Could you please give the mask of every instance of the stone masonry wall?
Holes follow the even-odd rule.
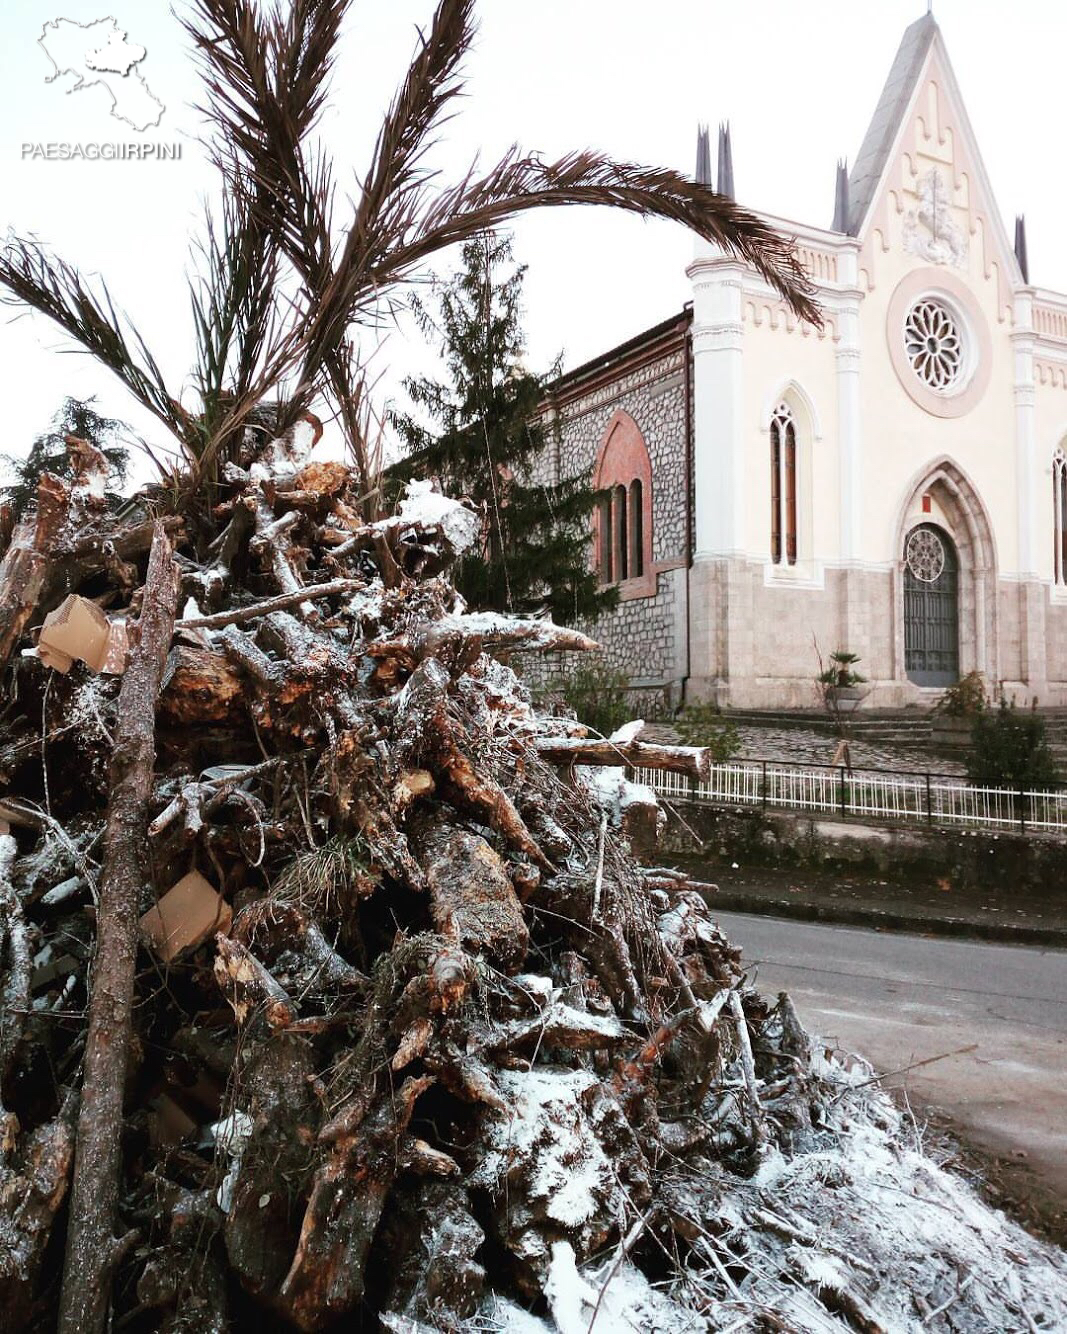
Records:
[[[564,405],[557,423],[547,422],[549,442],[533,475],[547,483],[581,474],[591,476],[610,421],[619,409],[633,417],[647,444],[652,470],[652,561],[656,576],[656,592],[649,596],[627,598],[593,625],[578,626],[604,646],[604,662],[627,673],[636,691],[649,695],[644,711],[651,715],[676,702],[686,670],[685,615],[686,579],[686,430],[684,353],[681,349]],[[574,667],[566,655],[548,655],[522,661],[523,676],[537,689],[550,689]]]

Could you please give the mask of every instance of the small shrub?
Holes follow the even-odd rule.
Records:
[[[675,726],[684,744],[709,748],[714,763],[725,763],[737,755],[741,748],[741,739],[736,725],[726,718],[711,704],[700,704],[686,707],[676,720]]]
[[[824,687],[839,688],[850,687],[865,683],[868,678],[851,670],[860,659],[860,655],[844,650],[837,650],[830,654],[829,665],[821,670],[817,678],[818,684]],[[820,658],[820,667],[822,668],[822,662]]]
[[[824,660],[817,641],[813,637],[813,642],[819,670],[814,680],[816,698],[833,724],[838,735],[844,739],[847,731],[846,720],[848,710],[843,707],[839,691],[866,683],[867,678],[854,670],[854,666],[860,659],[858,654],[842,649],[836,650],[830,654],[828,663]]]
[[[567,707],[573,710],[579,721],[596,733],[606,737],[610,735],[635,715],[629,699],[629,679],[626,673],[612,667],[601,660],[586,660],[570,675],[560,688],[559,693]]]
[[[948,717],[957,718],[975,717],[985,712],[988,705],[988,698],[984,676],[980,671],[973,670],[947,688],[935,707],[934,712]]]
[[[967,761],[967,778],[974,786],[1004,787],[1019,791],[1041,790],[1058,786],[1058,776],[1054,758],[1048,745],[1044,720],[1034,711],[1019,711],[1002,696],[997,710],[987,710],[976,715],[971,734],[972,748]]]

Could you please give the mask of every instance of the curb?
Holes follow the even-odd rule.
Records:
[[[835,925],[859,926],[894,932],[941,936],[1029,946],[1040,945],[1048,948],[1067,949],[1067,929],[1004,925],[969,921],[965,919],[916,917],[874,909],[838,907],[793,901],[761,898],[721,891],[708,896],[711,908],[727,912],[735,912]]]

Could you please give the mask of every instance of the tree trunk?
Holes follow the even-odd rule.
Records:
[[[97,952],[91,996],[65,1264],[58,1328],[60,1334],[101,1334],[105,1327],[113,1269],[128,1245],[113,1236],[119,1189],[123,1097],[131,1032],[138,917],[154,760],[155,707],[176,613],[177,584],[171,544],[160,524],[154,534],[145,587],[139,640],[122,683],[111,768],[110,791],[98,917]]]

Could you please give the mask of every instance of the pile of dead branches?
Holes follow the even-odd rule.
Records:
[[[582,636],[542,622],[468,613],[446,578],[451,561],[480,536],[481,516],[416,484],[394,518],[365,523],[354,478],[343,464],[309,462],[314,426],[303,421],[279,440],[251,428],[209,511],[168,517],[143,496],[118,517],[103,509],[99,455],[75,440],[76,480],[42,479],[36,512],[12,533],[0,569],[0,654],[7,665],[0,749],[0,984],[0,1308],[5,1329],[221,1331],[251,1328],[439,1330],[1063,1328],[1063,1264],[915,1154],[867,1071],[835,1064],[806,1036],[787,997],[770,1004],[749,987],[701,892],[668,870],[641,868],[630,845],[651,846],[663,817],[651,792],[627,782],[625,765],[704,772],[702,752],[641,744],[633,728],[605,743],[567,718],[541,715],[505,661],[508,652],[590,648]]]

